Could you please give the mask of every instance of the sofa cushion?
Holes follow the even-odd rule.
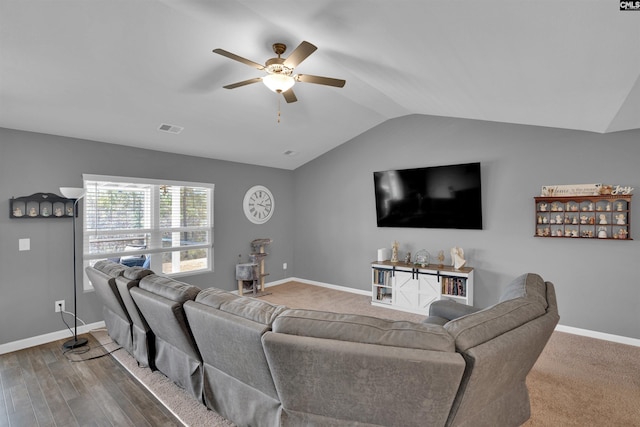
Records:
[[[126,278],[130,280],[139,280],[151,274],[154,274],[153,271],[140,267],[132,267],[125,269],[122,275]]]
[[[97,270],[112,277],[117,277],[122,275],[127,268],[127,267],[121,264],[112,261],[106,260],[100,260],[95,263],[93,267]]]
[[[547,308],[546,289],[545,281],[538,274],[530,273],[526,273],[514,279],[506,288],[499,300],[501,302],[517,298],[526,298],[539,303],[546,309]]]
[[[239,296],[227,291],[216,288],[211,287],[203,290],[197,296],[195,301],[214,308],[219,309],[221,305],[225,302],[235,300]]]
[[[278,315],[287,309],[287,307],[273,304],[252,298],[239,296],[216,288],[207,288],[197,296],[196,301],[203,304],[237,316],[263,324],[270,325]]]
[[[138,287],[156,295],[160,296],[173,301],[182,303],[188,300],[193,300],[200,291],[198,287],[174,280],[168,277],[152,274],[146,276],[141,279]]]
[[[379,345],[448,352],[454,351],[454,340],[441,326],[402,321],[395,321],[360,315],[335,313],[319,311],[296,309],[286,311],[277,317],[273,325],[273,332],[294,335]]]

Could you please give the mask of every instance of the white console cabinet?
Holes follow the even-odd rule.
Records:
[[[419,265],[410,264],[399,262],[382,261],[372,263],[372,304],[406,311],[415,313],[428,315],[429,307],[432,302],[443,299],[451,299],[464,304],[473,305],[473,269],[466,267],[457,270],[452,267],[429,264],[423,267]]]

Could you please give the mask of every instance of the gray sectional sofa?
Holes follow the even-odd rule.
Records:
[[[424,323],[395,321],[365,316],[288,308],[214,288],[201,289],[161,276],[149,273],[129,288],[135,310],[143,316],[154,337],[155,354],[150,354],[151,364],[206,405],[240,426],[518,426],[530,417],[529,400],[525,379],[549,338],[559,318],[553,285],[535,274],[524,274],[509,285],[498,303],[482,310],[449,301],[436,301]],[[113,268],[112,273],[122,277],[125,273]]]

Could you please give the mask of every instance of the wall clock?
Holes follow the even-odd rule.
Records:
[[[252,222],[256,224],[262,224],[268,221],[273,214],[274,208],[274,198],[270,190],[265,187],[260,185],[256,185],[249,189],[244,196],[243,207],[246,217]]]

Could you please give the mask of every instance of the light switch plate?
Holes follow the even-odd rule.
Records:
[[[30,239],[28,238],[22,238],[20,239],[19,240],[19,251],[29,251],[30,249]]]

